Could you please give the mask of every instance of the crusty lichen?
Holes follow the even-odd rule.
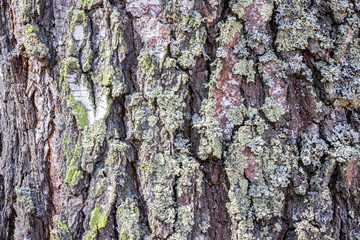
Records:
[[[353,13],[353,4],[350,2],[352,1],[344,0],[331,0],[330,3],[330,9],[331,9],[335,20],[338,24],[342,23],[349,14]]]
[[[165,123],[165,128],[171,133],[175,132],[183,123],[184,122],[183,118],[184,116],[183,110],[185,106],[185,104],[182,98],[181,98],[173,91],[165,90],[159,97],[158,104],[159,102],[159,111],[160,119],[163,119],[164,125]]]
[[[139,225],[140,217],[140,212],[138,207],[134,199],[127,198],[118,206],[117,217],[119,225],[118,227],[118,231],[121,237],[121,239],[141,239],[143,235],[142,230],[141,230]]]
[[[73,140],[64,136],[63,139],[64,149],[66,157],[66,169],[65,173],[64,182],[70,185],[71,186],[75,186],[83,177],[82,171],[79,167],[80,163],[80,158],[82,154],[82,147],[78,144],[73,142]]]
[[[237,13],[238,18],[241,19],[245,13],[245,8],[250,6],[252,4],[253,0],[245,0],[241,1],[231,0],[230,2],[230,6],[232,10],[236,15]]]
[[[185,50],[183,51],[181,56],[178,60],[179,65],[185,69],[190,69],[194,67],[196,62],[195,56],[192,54],[191,54],[189,50]]]
[[[244,119],[247,115],[247,110],[244,105],[241,105],[234,107],[227,112],[226,116],[233,128],[235,126],[239,126],[243,124],[243,121]]]
[[[229,180],[230,188],[228,193],[229,201],[226,206],[231,217],[235,222],[233,236],[240,239],[244,237],[249,238],[254,238],[253,231],[253,218],[260,220],[269,220],[281,216],[285,195],[282,190],[290,183],[290,173],[293,167],[296,167],[296,149],[288,145],[284,144],[284,139],[280,134],[267,142],[264,134],[269,127],[260,115],[258,110],[250,107],[246,110],[246,108],[240,106],[239,109],[241,113],[240,117],[244,121],[233,135],[233,140],[228,146],[227,150],[224,155],[225,159],[225,169]],[[262,231],[264,239],[268,236],[269,232]],[[276,227],[272,231],[280,231]]]
[[[55,227],[51,230],[50,234],[52,239],[54,239],[58,240],[67,239],[71,240],[73,239],[72,235],[73,233],[73,229],[72,231],[71,226],[69,226],[61,220],[55,220]]]
[[[315,166],[320,166],[320,159],[324,154],[324,153],[328,151],[328,147],[325,141],[321,139],[314,138],[312,139],[307,135],[303,134],[305,135],[302,135],[302,146],[300,156],[302,161],[305,167],[311,164]]]
[[[318,24],[316,24],[316,20],[315,16],[311,11],[307,11],[305,7],[306,1],[302,0],[298,0],[293,3],[293,5],[282,2],[279,6],[277,10],[277,23],[279,24],[277,36],[275,43],[276,43],[278,51],[289,51],[299,49],[306,49],[308,46],[308,42],[309,38],[314,38],[317,30]],[[289,16],[296,16],[295,18]]]
[[[103,2],[103,0],[81,0],[80,2],[79,0],[79,5],[83,7],[84,9],[91,10],[97,6],[101,5]]]
[[[198,129],[198,131],[201,135],[199,150],[198,154],[200,159],[205,160],[210,154],[220,159],[222,155],[222,130],[219,126],[218,120],[213,116],[214,112],[214,101],[210,99],[205,99],[202,103],[200,112],[200,116],[196,114],[193,117],[193,126]]]
[[[221,22],[218,24],[220,29],[220,34],[217,40],[220,44],[224,45],[228,43],[234,39],[236,34],[240,34],[240,33],[242,29],[242,24],[238,21],[237,21],[235,17],[228,17],[225,23]]]
[[[285,110],[281,104],[271,98],[267,97],[264,104],[261,108],[268,120],[272,122],[276,122],[285,114]]]
[[[87,128],[86,128],[84,132],[83,147],[88,150],[91,150],[93,146],[97,143],[98,143],[102,144],[105,138],[106,132],[107,127],[104,120],[103,119],[95,121],[92,125],[91,125]]]
[[[23,209],[26,214],[30,214],[34,212],[35,211],[35,207],[32,196],[33,192],[29,187],[20,187],[16,186],[15,189],[18,201],[22,206]]]
[[[24,29],[25,34],[25,38],[24,45],[27,53],[31,56],[41,59],[46,57],[49,52],[49,50],[47,46],[40,40],[38,35],[39,33],[39,28],[37,25],[33,24],[27,24]]]
[[[89,224],[90,226],[93,231],[97,231],[97,230],[106,226],[108,214],[106,213],[101,213],[100,211],[100,207],[98,206],[96,206],[94,210],[91,212],[91,216]]]
[[[234,65],[234,73],[239,75],[246,76],[247,82],[247,83],[254,82],[255,78],[254,64],[253,60],[241,59]]]
[[[74,100],[74,98],[70,95],[68,100],[67,102],[67,106],[71,108],[74,115],[79,126],[82,128],[86,126],[88,124],[86,116],[86,112],[84,108],[78,103]]]

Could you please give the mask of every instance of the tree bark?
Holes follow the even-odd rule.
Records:
[[[360,239],[359,144],[360,68],[360,0],[124,0],[0,0],[0,239],[197,239]]]

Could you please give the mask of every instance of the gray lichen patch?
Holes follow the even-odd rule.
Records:
[[[321,48],[327,49],[329,46],[329,34],[323,31],[327,29],[323,29],[319,28],[319,24],[317,23],[316,12],[306,8],[306,1],[301,0],[297,0],[289,4],[284,2],[280,3],[277,9],[277,16],[276,18],[279,25],[279,31],[275,42],[277,46],[277,51],[288,51],[300,49],[307,49],[309,46],[309,39],[315,39],[321,41]],[[295,17],[290,17],[293,13]]]
[[[222,155],[222,130],[219,126],[217,119],[213,116],[214,110],[214,101],[212,101],[207,99],[202,102],[200,113],[202,115],[194,115],[192,121],[193,119],[193,126],[198,129],[198,131],[201,135],[199,150],[198,154],[201,160],[205,160],[210,154],[220,159]]]
[[[346,17],[354,12],[354,5],[351,1],[345,0],[331,0],[330,3],[330,7],[334,16],[335,21],[339,24],[344,22],[344,21]]]
[[[48,47],[40,40],[39,35],[39,28],[37,25],[33,24],[27,24],[24,28],[25,35],[25,39],[24,44],[26,51],[29,55],[40,59],[44,58],[48,55],[49,51]]]
[[[265,135],[269,127],[261,117],[256,109],[240,107],[241,111],[242,119],[246,119],[240,126],[233,136],[233,142],[229,145],[225,154],[225,163],[227,175],[229,179],[230,187],[228,195],[230,201],[227,205],[228,212],[235,221],[233,236],[240,238],[246,236],[248,239],[254,237],[251,232],[246,231],[251,225],[251,220],[252,216],[259,220],[268,220],[281,216],[285,197],[283,189],[287,187],[290,182],[290,174],[293,168],[297,169],[297,162],[296,149],[286,144],[280,133],[267,142]],[[277,228],[273,228],[271,232],[282,232]],[[264,231],[262,236],[265,237],[269,232]]]
[[[328,146],[324,140],[316,138],[310,139],[308,135],[303,135],[302,140],[302,147],[300,157],[305,167],[311,164],[315,166],[320,166],[320,159],[324,154],[324,153],[328,151]]]
[[[23,207],[25,211],[25,213],[30,214],[34,212],[35,210],[35,206],[32,198],[33,192],[34,191],[27,187],[17,187],[16,186],[15,191],[17,195],[19,204],[21,204]]]
[[[140,218],[140,214],[139,209],[134,199],[128,198],[126,198],[118,207],[117,213],[116,218],[117,216],[117,221],[120,223],[118,227],[118,231],[122,240],[129,239],[140,239],[143,235],[139,224]]]

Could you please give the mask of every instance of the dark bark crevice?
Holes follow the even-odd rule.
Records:
[[[129,150],[134,154],[134,160],[128,159],[128,164],[131,170],[130,180],[131,179],[133,179],[134,185],[135,183],[134,193],[137,198],[138,205],[140,214],[140,221],[146,229],[142,229],[147,233],[151,232],[151,229],[148,217],[148,210],[146,202],[143,195],[143,191],[142,191],[137,169],[139,168],[138,163],[138,152],[136,151],[136,147],[130,141],[131,147],[133,149]]]
[[[199,160],[200,165],[201,164],[204,175],[204,185],[205,197],[210,213],[210,223],[212,227],[208,230],[209,238],[212,239],[230,239],[231,235],[231,231],[230,229],[231,223],[229,220],[229,214],[227,210],[226,205],[229,201],[228,196],[229,183],[224,167],[222,160],[213,160],[203,161]]]

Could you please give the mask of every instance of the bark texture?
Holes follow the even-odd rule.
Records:
[[[360,175],[359,171],[360,145],[359,139],[360,115],[360,0],[89,0],[0,0],[0,239],[84,239],[173,239],[235,239],[360,239]]]

